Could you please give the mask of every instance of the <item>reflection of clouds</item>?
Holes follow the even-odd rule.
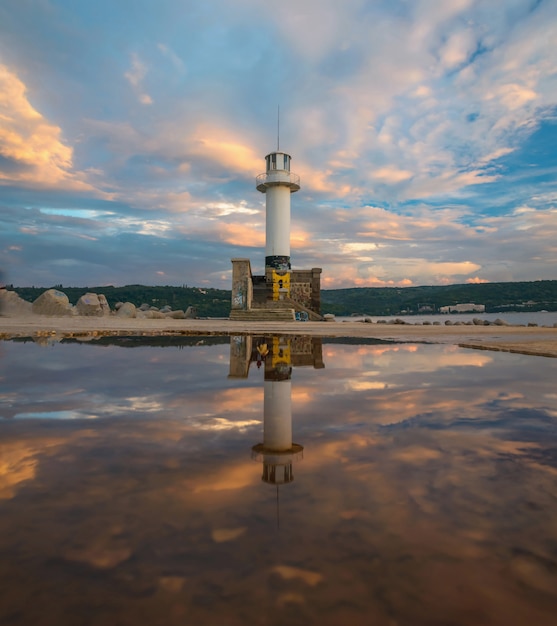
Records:
[[[314,586],[321,582],[323,578],[323,576],[317,572],[301,569],[301,568],[284,565],[278,565],[273,567],[271,571],[277,574],[287,581],[292,579],[299,580],[310,586]]]
[[[131,396],[123,399],[123,405],[133,411],[144,412],[148,413],[153,412],[160,412],[163,408],[161,401],[154,400],[152,396]]]
[[[346,384],[346,388],[349,390],[358,391],[362,391],[376,389],[384,389],[390,387],[389,383],[385,382],[377,381],[348,381]]]
[[[229,430],[236,429],[243,432],[248,428],[252,426],[258,426],[261,424],[261,420],[243,420],[233,421],[222,418],[215,418],[212,416],[207,416],[207,420],[199,421],[195,425],[196,428],[203,430],[211,430],[215,431],[222,430]]]
[[[522,555],[514,556],[511,560],[509,565],[512,575],[523,585],[532,589],[542,592],[551,596],[555,594],[555,576],[551,575],[551,567],[549,568],[543,556],[524,554]]]
[[[409,344],[399,345],[398,344],[360,347],[352,352],[343,346],[334,346],[328,345],[324,351],[324,358],[328,367],[352,370],[359,370],[363,369],[380,371],[384,374],[393,370],[393,367],[396,363],[396,371],[431,372],[448,367],[483,367],[493,361],[490,355],[474,351],[466,351],[455,346],[436,346],[437,350],[433,359],[431,353],[425,353],[417,344]],[[401,354],[408,355],[408,359],[400,359]]]
[[[354,623],[365,624],[371,613],[383,624],[387,613],[411,624],[418,614],[423,624],[433,614],[446,622],[465,625],[454,616],[471,608],[497,626],[515,623],[511,613],[528,611],[532,604],[530,593],[543,593],[549,608],[541,610],[536,623],[549,626],[555,577],[545,558],[553,520],[552,476],[533,470],[510,473],[498,462],[502,454],[524,455],[525,442],[499,440],[490,430],[461,432],[415,429],[400,432],[380,431],[368,436],[339,430],[306,442],[308,452],[293,489],[282,492],[281,536],[271,533],[274,517],[274,493],[261,488],[259,464],[221,455],[214,457],[205,447],[185,457],[180,439],[172,448],[162,444],[180,425],[180,421],[135,422],[133,440],[115,424],[95,437],[81,438],[80,461],[75,460],[77,480],[64,481],[63,498],[53,500],[37,517],[35,523],[22,524],[16,535],[24,540],[41,524],[28,549],[41,555],[50,554],[52,544],[66,563],[76,563],[113,573],[101,586],[103,596],[121,610],[134,611],[125,594],[112,595],[112,581],[129,580],[129,594],[153,587],[180,598],[167,595],[164,612],[178,606],[196,607],[194,597],[204,597],[207,587],[228,590],[226,603],[211,592],[212,622],[200,618],[196,623],[212,623],[221,611],[239,611],[249,597],[252,609],[273,605],[280,611],[292,604],[311,608],[309,623],[321,622],[333,610],[335,623],[347,623],[335,612],[347,602],[362,608]],[[105,464],[89,468],[88,458],[113,446],[118,452],[118,465],[109,471]],[[67,530],[69,512],[79,510],[88,519]],[[262,598],[256,590],[269,573],[271,587]],[[58,478],[36,489],[55,490]],[[325,412],[320,419],[334,423],[337,417]],[[376,598],[390,596],[387,606]],[[88,597],[82,581],[77,588]],[[206,462],[197,462],[205,454],[210,454]],[[145,595],[147,608],[153,600]]]
[[[295,415],[302,417],[307,428],[311,423],[320,430],[323,426],[314,416],[321,412],[334,411],[345,426],[362,423],[362,411],[365,416],[365,422],[380,425],[415,423],[425,425],[429,422],[452,424],[468,420],[483,420],[495,411],[517,411],[542,402],[549,415],[553,415],[554,403],[551,398],[546,400],[547,388],[540,371],[542,364],[532,358],[522,358],[518,355],[474,353],[450,346],[414,345],[415,352],[398,352],[382,345],[379,358],[375,346],[359,346],[355,352],[354,363],[349,361],[350,347],[335,344],[334,351],[335,358],[327,359],[326,380],[314,378],[309,383],[314,385],[312,407],[294,406]],[[512,384],[503,383],[511,377]],[[520,375],[515,375],[518,367]]]
[[[334,346],[340,361],[319,371],[295,367],[292,379],[293,431],[305,448],[294,483],[280,490],[280,532],[276,531],[277,492],[261,481],[261,465],[250,460],[250,447],[258,441],[263,401],[261,387],[229,387],[226,358],[221,370],[210,369],[219,347],[206,350],[207,363],[196,360],[195,350],[159,351],[159,375],[166,381],[188,359],[196,362],[186,378],[133,393],[125,376],[110,382],[95,377],[88,388],[84,374],[70,370],[52,384],[49,402],[105,401],[118,418],[47,424],[13,419],[0,424],[10,438],[0,438],[0,494],[8,493],[0,522],[0,552],[15,555],[11,562],[0,562],[0,575],[20,567],[26,584],[7,574],[0,592],[0,621],[12,613],[27,616],[31,606],[50,607],[51,623],[61,623],[75,597],[85,606],[109,605],[114,621],[213,624],[235,620],[245,624],[257,613],[262,624],[291,623],[291,609],[303,611],[304,623],[407,624],[449,623],[462,626],[472,623],[552,625],[557,607],[556,582],[555,420],[543,403],[552,404],[555,363],[497,354],[480,367],[464,364],[438,369],[434,375],[420,370],[423,360],[456,359],[466,351],[447,352],[445,346],[415,346],[415,351],[381,351],[394,356],[389,368],[378,367],[373,346],[359,346],[351,363],[351,346]],[[160,405],[160,411],[146,412],[144,419],[123,415],[119,398],[137,398]],[[144,362],[133,350],[117,366],[143,382]],[[13,400],[16,410],[29,403],[22,390]],[[398,385],[393,389],[376,388],[379,381]],[[37,411],[41,387],[31,393]],[[84,388],[84,394],[68,394],[68,389]],[[13,388],[25,389],[25,376]]]
[[[132,550],[125,540],[108,534],[102,535],[94,539],[88,538],[87,543],[84,545],[69,548],[63,555],[66,560],[89,564],[96,569],[108,569],[113,568],[129,558],[132,554]]]
[[[436,353],[434,358],[428,353],[421,351],[417,351],[407,360],[396,357],[392,351],[383,351],[378,358],[373,359],[373,364],[381,369],[386,369],[390,370],[396,362],[396,367],[398,372],[433,372],[450,367],[475,367],[480,368],[492,362],[492,357],[488,354],[470,351],[465,351],[455,346],[444,346],[441,353]]]
[[[379,440],[373,436],[358,434],[352,434],[341,439],[324,442],[316,442],[312,444],[312,455],[306,454],[304,458],[304,466],[320,467],[324,464],[328,463],[332,460],[337,460],[345,464],[351,457],[355,450],[366,450],[371,451],[374,445],[378,444]]]
[[[254,463],[246,462],[228,466],[215,472],[210,472],[203,476],[196,476],[195,482],[192,481],[193,493],[200,493],[208,491],[216,492],[242,489],[256,482],[259,478]]]
[[[9,439],[0,442],[0,499],[9,499],[14,497],[20,487],[36,478],[40,459],[47,455],[56,455],[61,447],[67,444],[72,440],[73,436],[65,437],[61,435],[51,436],[22,437],[20,441],[8,434]],[[89,432],[84,430],[81,436],[87,437]]]
[[[263,396],[263,392],[261,387],[242,387],[240,388],[233,388],[221,390],[213,393],[211,398],[205,396],[202,400],[211,402],[211,410],[214,414],[233,413],[260,413]]]
[[[246,532],[247,528],[245,527],[241,527],[239,528],[223,528],[213,529],[212,534],[212,539],[217,543],[232,541],[240,537]]]
[[[36,456],[37,450],[19,442],[0,444],[0,499],[8,499],[13,497],[17,490],[18,485],[35,477],[37,462]]]
[[[313,394],[313,389],[310,387],[306,387],[301,384],[295,384],[291,390],[291,394],[292,404],[299,408],[301,406],[310,404],[314,401]]]
[[[437,459],[441,456],[441,452],[424,446],[411,446],[397,451],[393,454],[393,458],[399,461],[411,463],[422,463]]]

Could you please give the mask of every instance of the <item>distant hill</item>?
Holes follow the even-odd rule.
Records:
[[[531,282],[515,282],[393,288],[358,288],[323,290],[321,294],[322,312],[348,316],[354,314],[387,315],[417,314],[421,312],[436,312],[443,306],[467,303],[484,304],[487,312],[557,310],[557,279]],[[138,306],[145,303],[158,307],[169,305],[175,310],[181,309],[186,310],[188,306],[195,306],[200,317],[228,317],[230,310],[231,290],[192,287],[128,285],[121,287],[102,286],[94,287],[65,287],[61,285],[53,285],[66,294],[74,305],[85,292],[104,293],[112,309],[118,301],[128,301]],[[21,288],[8,286],[26,300],[33,301],[49,287],[37,287]]]
[[[440,307],[462,303],[484,304],[487,312],[557,310],[557,280],[544,280],[546,281],[469,284],[396,288],[361,288],[326,290],[322,291],[322,313],[330,312],[339,315],[350,315],[356,313],[371,315],[388,315],[417,314],[421,312],[438,312]]]

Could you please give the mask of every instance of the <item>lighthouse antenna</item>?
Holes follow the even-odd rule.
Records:
[[[277,152],[280,151],[280,105],[277,105]]]

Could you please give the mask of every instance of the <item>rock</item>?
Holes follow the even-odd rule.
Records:
[[[39,296],[32,304],[32,310],[35,314],[55,316],[69,316],[73,315],[72,307],[66,294],[56,289],[49,289]]]
[[[161,306],[160,311],[163,313],[168,313],[172,311],[172,308],[168,305],[166,305],[162,307]]]
[[[116,311],[120,309],[122,307],[123,303],[121,302],[117,302],[114,307]]]
[[[451,320],[447,320],[443,323],[447,326],[449,326],[453,325],[453,322]]]
[[[184,315],[185,320],[186,319],[193,319],[197,318],[198,315],[196,307],[190,306],[189,305]]]
[[[400,318],[397,318],[394,320],[394,324],[406,324],[406,322]]]
[[[87,293],[80,297],[76,305],[76,309],[79,315],[86,316],[95,316],[100,317],[109,313],[108,304],[103,294],[102,298],[104,301],[104,307],[99,295],[92,293]]]
[[[323,317],[324,321],[329,322],[335,322],[336,320],[335,315],[333,314],[324,314]]]
[[[364,323],[372,323],[372,319],[368,317],[365,317],[363,320]]]
[[[165,314],[161,312],[158,310],[150,310],[148,311],[144,311],[144,317],[147,319],[164,319],[166,318]]]
[[[536,323],[531,323],[531,322],[526,325],[529,327],[538,327],[538,324]]]
[[[504,320],[498,318],[494,320],[493,324],[499,326],[509,326],[510,324]]]
[[[434,320],[433,325],[438,326],[442,325],[441,324],[441,322],[439,321],[435,321]]]
[[[124,302],[118,309],[116,313],[116,317],[131,318],[137,318],[137,310],[134,304],[128,302]]]
[[[429,321],[425,321],[424,320],[423,325],[431,325],[433,324]]]
[[[23,316],[32,314],[32,303],[23,299],[14,291],[9,291],[4,288],[0,290],[0,315],[11,317]]]
[[[101,308],[103,312],[103,315],[110,315],[111,313],[110,307],[108,302],[104,294],[98,294],[98,297]]]
[[[477,318],[473,318],[472,323],[474,325],[484,325],[484,320]]]
[[[183,319],[187,318],[183,310],[178,310],[174,311],[169,311],[164,313],[165,318],[178,319]],[[162,310],[161,308],[161,312],[163,312]]]
[[[145,303],[142,303],[139,308],[140,311],[146,311],[150,309],[151,308],[149,304]]]

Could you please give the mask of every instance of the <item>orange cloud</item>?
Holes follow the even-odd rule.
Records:
[[[468,278],[465,283],[474,284],[489,283],[490,281],[486,279],[483,279],[477,276],[476,277]]]
[[[94,189],[72,170],[73,149],[61,141],[61,128],[48,122],[29,102],[26,95],[27,89],[22,81],[4,65],[0,65],[0,155],[15,166],[10,172],[0,170],[0,184],[25,183],[35,187],[60,188],[79,190],[91,190]]]
[[[406,278],[398,280],[385,280],[375,275],[371,275],[363,277],[354,275],[354,266],[338,266],[335,270],[335,276],[325,275],[322,278],[322,286],[327,289],[340,288],[348,285],[362,287],[401,287],[410,286],[414,283],[410,279]]]
[[[208,158],[224,166],[229,170],[246,172],[254,176],[258,172],[262,171],[264,167],[261,157],[251,147],[246,145],[242,137],[233,135],[230,131],[221,127],[209,127],[205,125],[200,127],[192,138],[192,153]]]
[[[336,181],[332,181],[333,170],[318,171],[313,168],[306,166],[302,164],[296,173],[300,175],[300,181],[302,188],[319,192],[327,193],[336,197],[342,197],[347,196],[353,191],[349,184],[340,184]]]
[[[219,222],[216,228],[220,240],[233,245],[240,245],[250,247],[261,248],[265,246],[265,233],[255,225],[230,223],[225,223]]]
[[[398,169],[396,166],[386,166],[373,171],[372,170],[371,177],[386,183],[398,183],[410,179],[413,175],[412,171]]]

